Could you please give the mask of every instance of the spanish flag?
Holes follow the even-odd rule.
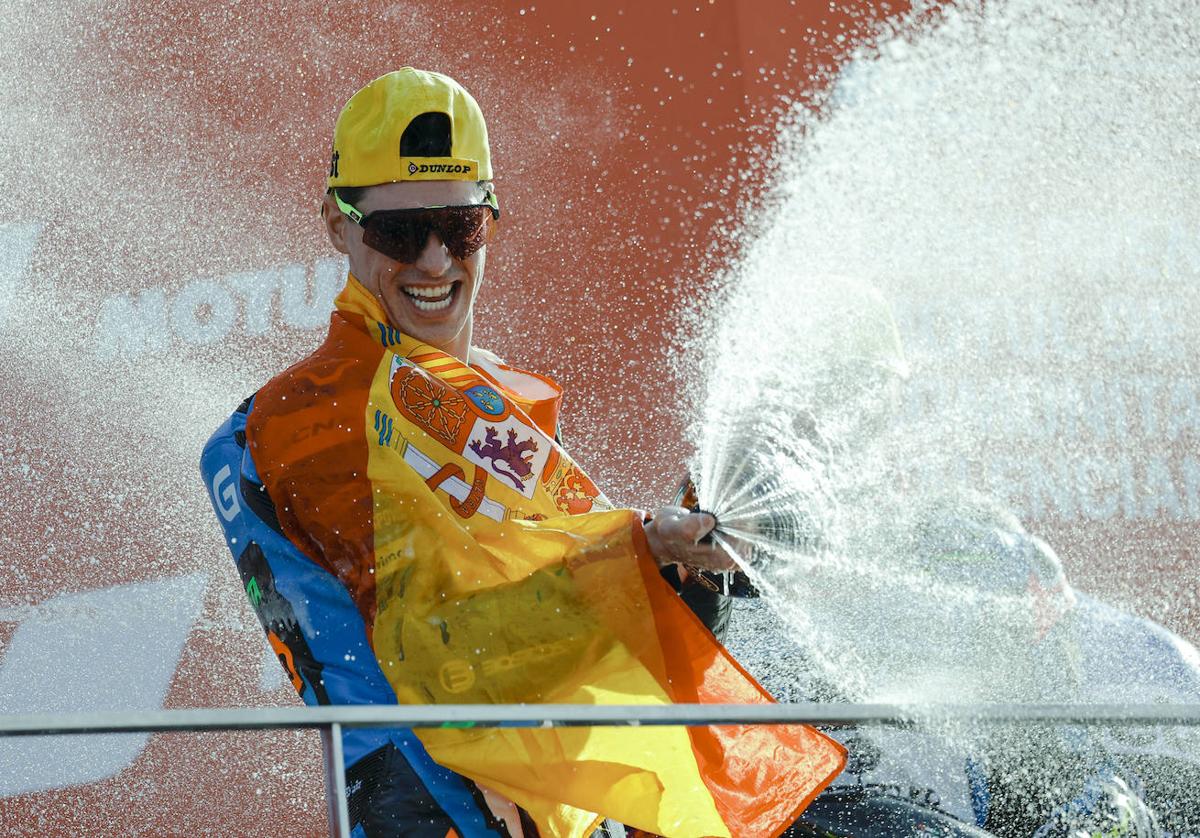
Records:
[[[377,660],[401,703],[562,703],[581,704],[764,703],[772,700],[709,633],[658,574],[636,512],[614,508],[554,439],[561,391],[551,380],[486,360],[469,366],[392,328],[374,298],[352,275],[336,303],[327,340],[316,352],[259,391],[246,431],[251,454],[288,538],[347,585],[370,630]],[[530,813],[543,835],[584,838],[606,817],[669,838],[778,835],[845,765],[842,746],[808,726],[728,726],[717,728],[452,728],[417,731],[433,759],[507,797]]]

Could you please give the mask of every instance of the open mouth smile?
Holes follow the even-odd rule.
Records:
[[[400,289],[419,311],[426,312],[435,312],[444,310],[451,305],[455,297],[457,288],[460,283],[454,282],[435,286],[404,286]]]

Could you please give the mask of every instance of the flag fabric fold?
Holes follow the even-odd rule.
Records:
[[[549,379],[489,361],[468,365],[391,328],[374,297],[351,276],[337,303],[327,340],[316,352],[259,391],[245,431],[252,457],[289,539],[345,583],[369,627],[376,656],[400,703],[563,703],[582,704],[760,703],[772,700],[708,632],[658,574],[636,513],[613,507],[554,438],[561,392]],[[809,726],[679,728],[448,728],[417,731],[435,761],[505,795],[530,813],[545,836],[587,836],[603,816],[670,838],[774,835],[785,829],[845,764],[842,746]]]

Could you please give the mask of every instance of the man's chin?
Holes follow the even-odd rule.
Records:
[[[442,348],[450,344],[462,331],[465,324],[460,316],[456,316],[456,304],[452,304],[445,312],[438,312],[436,317],[424,312],[415,312],[415,305],[402,303],[397,306],[389,304],[386,308],[391,325],[410,337],[435,347]]]

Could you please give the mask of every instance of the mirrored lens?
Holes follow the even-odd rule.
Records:
[[[440,237],[452,255],[459,259],[464,259],[480,249],[486,241],[488,220],[491,212],[488,207],[473,206],[449,208],[444,211],[443,222],[439,229]]]
[[[455,259],[464,259],[479,250],[487,241],[488,225],[491,209],[486,206],[461,206],[442,208],[380,211],[372,213],[362,220],[365,244],[391,258],[404,263],[413,263],[418,259],[431,234],[435,234]]]

